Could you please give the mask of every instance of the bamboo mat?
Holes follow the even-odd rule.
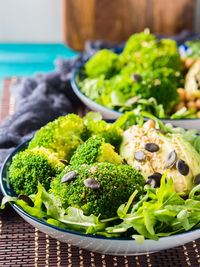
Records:
[[[139,267],[182,267],[189,266],[196,267],[200,266],[200,239],[179,247],[173,249],[165,250],[152,254],[148,254],[141,256],[119,256],[119,257],[95,253],[77,248],[68,244],[63,243],[52,238],[36,229],[27,223],[8,205],[7,205],[5,210],[0,210],[0,266],[33,266],[37,267],[50,266],[54,267],[58,266],[79,267],[77,266],[94,267],[106,267],[119,266],[130,267],[134,266]],[[0,122],[9,114],[14,113],[14,101],[9,92],[9,86],[12,79],[5,79],[2,98],[2,105],[0,105]],[[76,112],[82,115],[85,113],[85,109],[81,108]]]

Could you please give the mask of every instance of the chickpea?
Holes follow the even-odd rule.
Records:
[[[189,101],[194,101],[195,99],[195,95],[194,97],[193,93],[189,92],[186,92],[186,100]]]
[[[185,89],[181,88],[179,88],[177,89],[180,99],[180,101],[185,101],[186,97],[186,93]]]
[[[174,110],[175,108],[175,111],[178,111],[179,110],[185,106],[185,103],[182,101],[181,101],[175,106]]]
[[[188,109],[196,108],[196,103],[193,101],[189,101],[187,104]]]
[[[197,114],[197,116],[200,120],[200,110]]]
[[[191,58],[186,58],[185,61],[185,67],[188,69],[192,66],[195,61],[195,59]]]
[[[196,100],[196,105],[197,109],[200,109],[200,98]]]

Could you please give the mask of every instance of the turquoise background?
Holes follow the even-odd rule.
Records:
[[[30,76],[37,72],[46,72],[54,70],[54,65],[53,63],[55,59],[62,58],[70,58],[77,55],[78,53],[65,46],[64,44],[0,44],[0,98],[2,94],[2,84],[3,78],[7,77],[20,76]]]

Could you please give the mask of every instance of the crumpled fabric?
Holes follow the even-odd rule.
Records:
[[[65,59],[59,59],[55,61],[55,71],[47,73],[37,74],[30,78],[20,78],[16,83],[12,84],[10,89],[15,101],[15,111],[14,115],[8,117],[0,124],[0,165],[13,148],[25,140],[31,137],[42,126],[58,117],[74,111],[76,107],[82,105],[80,101],[74,93],[70,85],[70,80],[74,67],[86,60],[100,49],[107,48],[111,49],[116,52],[122,51],[124,45],[123,43],[113,46],[101,41],[97,41],[95,42],[87,42],[85,48],[84,52],[80,54],[76,57],[69,60]],[[178,35],[170,37],[179,43],[183,43],[188,39],[193,40],[200,37],[200,36],[187,31],[184,31]],[[162,38],[164,35],[158,35],[157,38]]]

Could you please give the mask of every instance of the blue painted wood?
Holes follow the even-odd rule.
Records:
[[[54,70],[54,65],[53,63],[55,59],[62,58],[70,58],[77,55],[78,53],[65,46],[64,44],[0,44],[0,98],[1,96],[2,88],[2,84],[3,78],[7,77],[18,76],[30,76],[37,72],[46,72]]]

